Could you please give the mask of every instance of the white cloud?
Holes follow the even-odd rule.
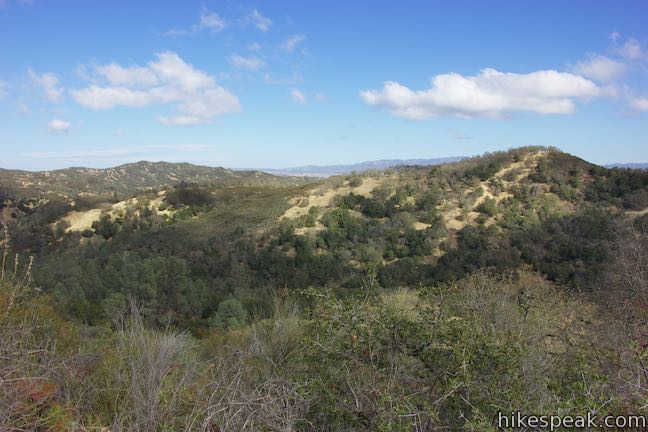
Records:
[[[290,90],[290,94],[294,101],[295,101],[301,104],[305,104],[307,102],[306,97],[299,89],[295,88],[294,88]]]
[[[622,76],[626,72],[627,68],[625,64],[601,55],[590,55],[586,60],[579,62],[571,69],[573,73],[602,82],[609,82],[614,81]]]
[[[420,120],[445,115],[453,115],[470,118],[475,117],[503,117],[512,112],[521,111],[533,112],[541,114],[572,114],[575,109],[574,99],[587,99],[603,95],[601,89],[593,82],[576,74],[558,72],[553,70],[543,70],[525,74],[505,73],[492,69],[483,69],[479,75],[466,77],[456,73],[442,74],[433,77],[430,90],[414,91],[396,82],[390,81],[386,82],[382,90],[369,90],[360,92],[361,98],[370,106],[386,109],[396,116],[414,120]]]
[[[115,63],[95,68],[97,76],[105,80],[106,84],[92,84],[85,88],[72,91],[73,98],[81,105],[94,110],[106,110],[121,106],[128,107],[141,107],[171,104],[180,112],[178,116],[161,118],[160,122],[164,124],[184,125],[209,123],[215,116],[238,112],[241,108],[238,98],[227,90],[216,83],[214,77],[193,67],[174,52],[156,53],[156,60],[150,62],[144,67],[137,66],[125,68]]]
[[[56,118],[49,122],[48,129],[50,132],[55,133],[66,133],[70,130],[71,126],[71,122],[70,124],[69,122]]]
[[[194,34],[202,31],[207,30],[213,33],[217,33],[222,31],[227,27],[227,23],[216,13],[203,8],[200,15],[198,23],[192,26],[190,30],[179,30],[173,29],[165,33],[168,36],[181,36]]]
[[[615,31],[609,35],[609,37],[613,42],[617,42],[621,37],[621,35],[619,32]]]
[[[226,23],[219,16],[219,15],[206,9],[203,9],[200,16],[200,23],[197,29],[207,29],[213,32],[220,32],[226,28]]]
[[[114,136],[121,137],[126,135],[126,132],[120,129],[118,129],[113,132],[113,134]]]
[[[190,126],[199,125],[203,123],[201,119],[197,117],[191,116],[178,116],[174,117],[161,117],[158,119],[161,124],[167,125],[186,126]]]
[[[143,107],[152,104],[155,100],[155,96],[151,90],[133,90],[126,87],[121,87],[99,86],[94,84],[86,88],[72,91],[72,95],[79,104],[87,108],[95,110],[106,110],[114,108],[118,106],[139,107]]]
[[[61,100],[63,93],[63,88],[59,86],[59,81],[57,77],[52,73],[45,73],[41,75],[37,74],[29,67],[28,73],[33,82],[42,89],[48,101],[53,102],[58,102]]]
[[[293,73],[293,75],[288,77],[275,77],[268,73],[264,74],[264,82],[269,85],[293,85],[304,82],[304,80],[302,75],[298,73]]]
[[[256,71],[263,67],[266,63],[258,57],[245,57],[235,54],[230,57],[229,61],[231,65],[239,69],[251,70]]]
[[[648,111],[648,97],[634,97],[636,98],[631,98],[629,102],[630,102],[631,107],[637,110],[642,111]]]
[[[293,35],[289,37],[281,43],[280,48],[284,51],[289,52],[293,52],[299,44],[303,42],[304,41],[306,37],[302,34],[297,34],[299,35]]]
[[[638,60],[647,58],[648,56],[644,51],[639,41],[633,38],[630,38],[620,47],[616,49],[616,52],[623,57],[632,60]]]
[[[260,43],[256,42],[249,44],[247,48],[249,51],[256,52],[260,51],[262,49],[262,45]]]
[[[117,85],[153,85],[158,83],[158,78],[148,67],[123,67],[113,62],[106,65],[95,66],[95,72],[105,78],[110,84]]]
[[[263,16],[257,9],[253,9],[249,16],[249,17],[252,22],[257,28],[263,32],[268,32],[273,22],[268,18]]]

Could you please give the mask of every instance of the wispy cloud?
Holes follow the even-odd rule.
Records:
[[[49,122],[48,127],[49,132],[54,133],[68,133],[71,127],[71,123],[67,121],[57,118],[55,118]]]
[[[24,101],[20,101],[20,100],[16,102],[16,108],[20,114],[25,115],[29,113],[30,111],[29,107]]]
[[[442,74],[432,77],[430,89],[415,91],[395,81],[385,82],[383,89],[361,91],[360,96],[369,106],[388,110],[392,115],[413,120],[420,120],[447,115],[469,118],[480,117],[503,118],[510,113],[522,111],[543,114],[572,114],[575,110],[575,100],[584,100],[603,95],[602,91],[597,84],[583,77],[570,73],[563,73],[552,70],[544,70],[523,74],[501,72],[494,69],[483,69],[480,74],[473,76],[464,76],[456,73]]]
[[[213,12],[203,9],[200,16],[200,22],[197,29],[207,29],[213,32],[219,32],[225,29],[226,25],[225,21],[221,19],[217,13]]]
[[[459,132],[455,132],[453,135],[454,139],[457,140],[461,141],[472,140],[473,138],[472,136]]]
[[[629,100],[630,106],[636,110],[641,111],[648,111],[648,97],[631,97]]]
[[[296,34],[298,35],[293,35],[284,40],[281,44],[280,47],[283,51],[291,53],[294,52],[298,45],[302,43],[306,38],[306,36],[302,34]]]
[[[192,125],[209,123],[217,116],[239,112],[241,108],[238,97],[216,83],[215,78],[185,62],[178,54],[171,52],[156,53],[156,59],[144,66],[123,67],[115,63],[95,68],[96,78],[103,79],[106,83],[102,85],[94,83],[85,88],[75,90],[71,92],[76,102],[85,107],[95,110],[108,110],[119,106],[137,108],[155,105],[172,105],[181,114],[171,117],[163,117],[159,119],[161,123],[171,125]]]
[[[257,42],[252,42],[254,43],[249,44],[247,48],[249,51],[253,52],[257,52],[261,50],[262,49],[262,45],[261,44]]]
[[[16,2],[22,5],[31,6],[34,4],[34,0],[19,0]],[[0,0],[0,8],[4,8],[5,7],[9,4],[9,0]]]
[[[301,104],[306,104],[307,100],[306,97],[302,91],[296,88],[292,88],[290,91],[290,94],[293,100]]]
[[[187,30],[180,30],[174,29],[166,32],[166,36],[181,36],[193,34],[203,31],[208,31],[212,33],[217,33],[222,31],[227,27],[227,23],[216,13],[205,8],[203,8],[199,17],[199,22]]]
[[[55,74],[50,72],[39,75],[30,68],[28,68],[28,74],[31,79],[44,93],[47,100],[54,103],[61,101],[64,89],[59,85],[59,81]]]
[[[616,80],[623,76],[627,70],[627,65],[621,62],[602,55],[592,54],[585,60],[579,62],[571,68],[571,71],[582,76],[602,82],[611,82]]]
[[[264,80],[265,84],[272,85],[294,85],[300,83],[304,80],[302,75],[298,73],[294,73],[294,74],[288,77],[279,77],[273,76],[269,73],[264,74]]]
[[[229,62],[231,65],[239,69],[249,70],[256,71],[264,67],[265,63],[263,60],[255,56],[247,57],[242,56],[235,54],[230,57]]]
[[[8,92],[8,88],[9,86],[7,82],[2,80],[0,80],[0,99],[1,99],[7,96]]]
[[[249,17],[250,21],[253,23],[256,28],[263,32],[269,31],[272,24],[272,21],[268,18],[264,16],[255,8],[250,12]]]
[[[614,51],[619,55],[629,60],[644,60],[648,59],[648,54],[644,49],[639,41],[633,38],[628,38],[625,43],[618,47],[616,47]]]

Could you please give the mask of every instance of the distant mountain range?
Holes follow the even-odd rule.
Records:
[[[385,160],[367,161],[354,164],[348,164],[321,166],[313,165],[276,169],[260,169],[261,171],[272,174],[286,176],[328,177],[335,175],[347,174],[355,171],[360,172],[371,170],[382,170],[393,167],[400,166],[427,166],[445,164],[459,161],[468,158],[460,156],[458,157],[451,157],[427,159],[401,159]]]
[[[613,164],[608,164],[604,166],[607,168],[619,168],[640,169],[648,169],[648,163],[617,163]]]

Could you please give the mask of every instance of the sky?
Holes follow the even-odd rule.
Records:
[[[185,162],[236,168],[278,168],[311,164],[324,165],[374,160],[468,156],[528,145],[554,146],[595,163],[648,162],[648,3],[634,0],[512,1],[282,1],[168,0],[142,1],[0,0],[0,168],[46,170],[73,166],[106,167],[140,160]]]

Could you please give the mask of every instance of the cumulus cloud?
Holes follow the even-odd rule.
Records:
[[[586,60],[579,62],[571,69],[573,73],[602,82],[611,82],[621,77],[627,71],[627,66],[623,63],[601,55],[590,55]]]
[[[60,119],[59,118],[55,118],[49,122],[48,129],[51,133],[67,133],[70,129],[72,124],[68,122]]]
[[[301,104],[305,104],[307,101],[306,97],[303,93],[303,92],[296,88],[292,88],[290,91],[290,94],[294,101],[295,101]]]
[[[143,66],[123,67],[115,63],[95,68],[97,78],[105,80],[103,84],[94,83],[85,88],[75,90],[71,92],[75,100],[82,106],[95,110],[106,110],[121,106],[134,108],[170,104],[180,113],[176,116],[159,118],[161,123],[172,125],[192,125],[209,123],[217,116],[241,111],[241,106],[237,97],[226,89],[218,85],[213,77],[185,62],[178,54],[171,52],[156,53],[156,59]]]
[[[602,95],[602,90],[593,82],[583,77],[570,73],[563,73],[552,70],[542,70],[526,74],[506,73],[491,69],[485,69],[477,76],[464,76],[454,73],[436,75],[431,81],[431,88],[420,91],[414,91],[394,81],[385,82],[382,90],[368,90],[360,92],[360,96],[368,105],[388,110],[392,115],[414,120],[420,120],[445,115],[452,115],[469,118],[478,117],[486,117],[501,118],[512,112],[524,111],[542,114],[572,114],[575,109],[575,99],[588,99]]]
[[[239,69],[250,70],[256,71],[262,68],[265,64],[265,62],[259,58],[254,56],[250,57],[245,57],[235,54],[230,57],[229,61],[231,65]]]
[[[284,51],[292,53],[296,49],[298,45],[304,41],[306,37],[302,33],[297,35],[293,35],[289,37],[281,43],[280,48]]]
[[[249,16],[249,18],[256,27],[263,32],[268,32],[273,22],[268,18],[262,15],[257,9],[253,9]]]
[[[150,68],[134,66],[135,67],[123,67],[114,62],[109,64],[96,66],[94,68],[96,73],[107,80],[110,84],[117,85],[154,85],[158,83],[158,78]]]
[[[253,52],[257,52],[261,50],[262,49],[262,45],[260,43],[256,42],[255,42],[248,45],[248,50]]]
[[[58,102],[62,99],[63,91],[64,91],[63,87],[59,86],[59,80],[54,74],[50,72],[39,75],[30,68],[29,67],[28,72],[31,79],[36,85],[42,89],[47,100],[51,102]]]

